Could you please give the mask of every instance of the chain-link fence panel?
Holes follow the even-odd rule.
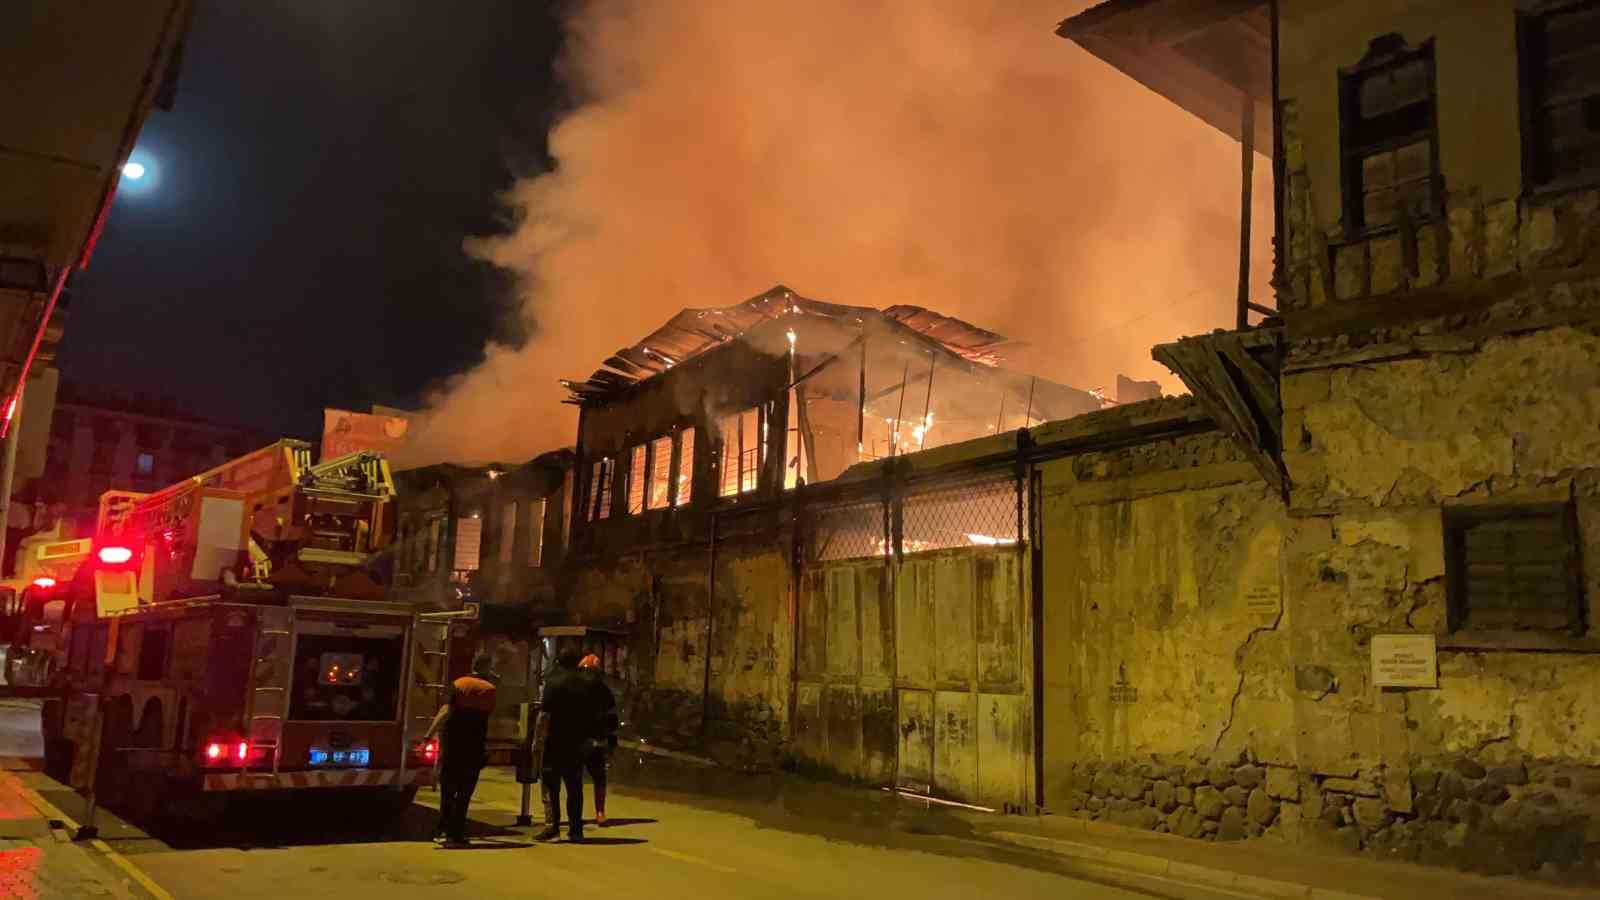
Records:
[[[908,553],[965,547],[1008,546],[1028,539],[1027,492],[1019,494],[1017,481],[1013,477],[988,475],[983,477],[916,487],[904,494],[902,509],[901,552]],[[1019,531],[1019,502],[1021,506],[1021,535]]]
[[[808,561],[815,562],[886,556],[888,549],[883,502],[876,500],[868,500],[837,506],[812,508],[807,517],[808,526],[805,543]]]

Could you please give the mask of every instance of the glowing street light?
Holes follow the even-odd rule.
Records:
[[[145,166],[138,162],[130,161],[123,165],[122,169],[123,175],[132,180],[137,180],[143,177],[146,172]]]

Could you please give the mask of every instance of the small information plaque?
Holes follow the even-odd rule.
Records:
[[[1437,657],[1435,636],[1431,634],[1381,634],[1371,636],[1371,647],[1374,684],[1379,687],[1437,688]]]
[[[1267,623],[1271,623],[1278,615],[1281,609],[1281,592],[1276,580],[1268,583],[1259,584],[1249,590],[1246,596],[1246,609],[1252,615],[1259,618]]]

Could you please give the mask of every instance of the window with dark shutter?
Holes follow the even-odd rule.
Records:
[[[1452,630],[1581,632],[1584,625],[1578,562],[1576,521],[1571,507],[1564,504],[1520,507],[1495,507],[1452,510],[1446,513],[1446,564]]]
[[[1434,60],[1431,40],[1416,49],[1408,48],[1396,34],[1374,40],[1359,64],[1341,72],[1341,141],[1346,221],[1354,232],[1394,226],[1403,220],[1418,221],[1435,217],[1438,207]]]
[[[1524,144],[1527,175],[1532,187],[1591,182],[1600,176],[1600,0],[1586,0],[1582,2],[1550,3],[1541,11],[1519,17],[1519,53],[1523,82]]]

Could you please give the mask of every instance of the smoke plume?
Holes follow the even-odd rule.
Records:
[[[516,183],[504,198],[515,222],[505,234],[467,240],[467,251],[518,276],[530,341],[519,347],[491,344],[481,365],[440,387],[420,421],[412,462],[518,460],[573,442],[576,417],[556,379],[585,377],[616,349],[634,342],[683,307],[732,305],[779,283],[816,299],[866,306],[919,304],[1032,343],[1034,372],[1082,388],[1112,387],[1118,373],[1182,387],[1148,357],[1151,343],[1231,325],[1238,252],[1239,145],[1052,32],[1057,21],[1089,4],[1084,0],[794,0],[715,4],[696,0],[589,0],[568,21],[566,72],[579,103],[549,136],[555,171]],[[1262,298],[1270,265],[1270,165],[1257,157],[1253,283]]]

